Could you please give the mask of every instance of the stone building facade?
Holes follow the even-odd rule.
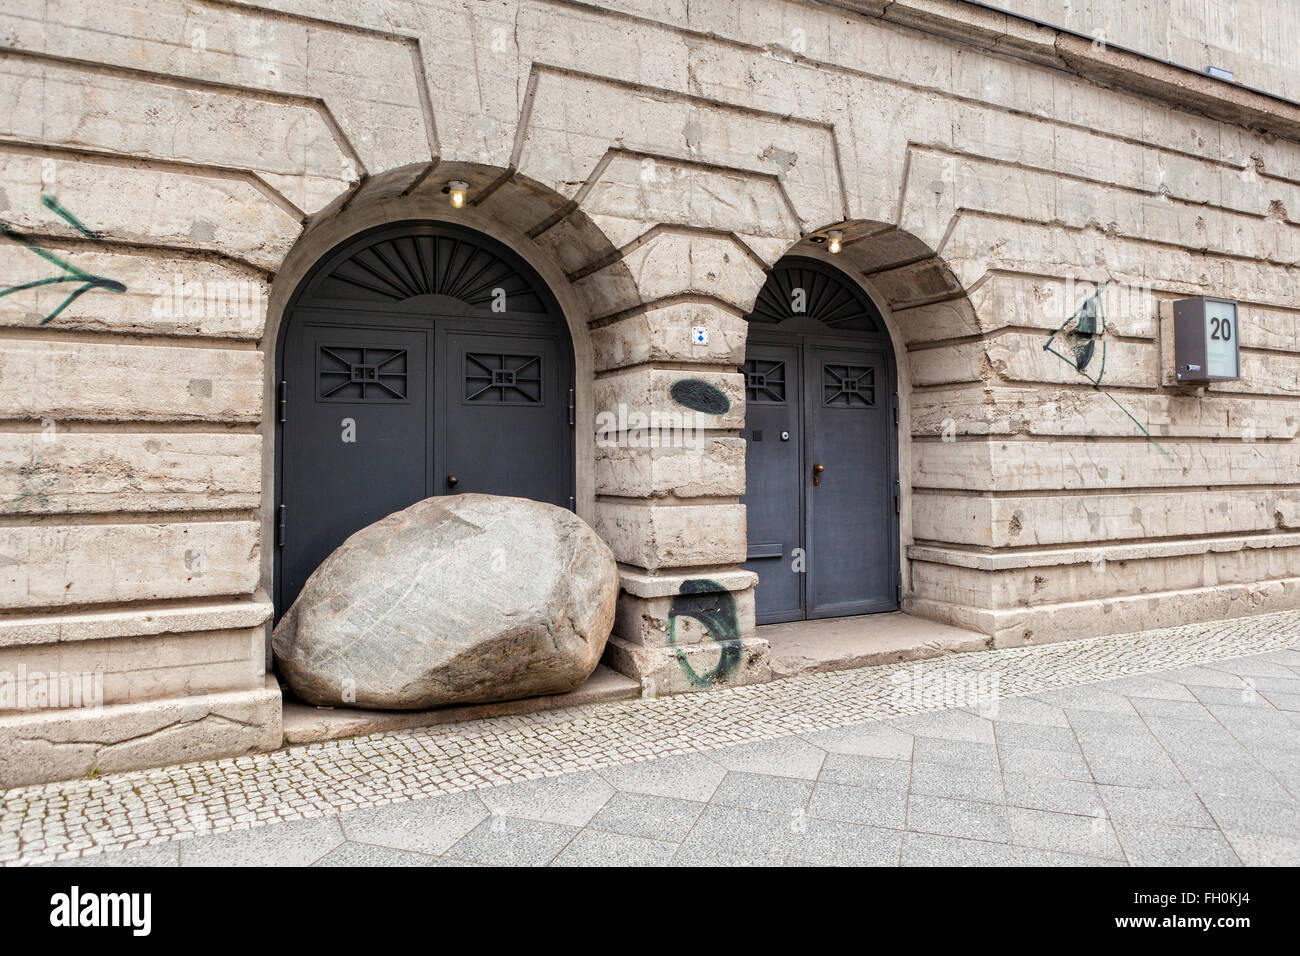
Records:
[[[1106,34],[1065,22],[1082,37],[960,0],[718,0],[121,0],[8,0],[0,14],[0,264],[0,446],[0,672],[94,676],[95,708],[15,700],[0,705],[0,783],[24,782],[269,749],[281,744],[281,696],[267,661],[280,549],[281,350],[296,296],[328,253],[391,223],[433,224],[508,251],[560,310],[573,348],[572,505],[614,549],[623,582],[607,663],[666,692],[768,679],[767,644],[757,627],[753,542],[747,535],[746,449],[757,449],[749,406],[765,379],[747,357],[765,283],[789,262],[835,273],[884,329],[877,403],[897,403],[873,457],[894,472],[863,532],[883,539],[903,612],[977,631],[990,647],[1059,640],[1290,608],[1300,603],[1300,131],[1296,72],[1233,36],[1236,85],[1161,61],[1132,5],[1111,4]],[[1239,300],[1240,380],[1192,388],[1173,380],[1172,301],[1203,294]],[[602,411],[681,412],[703,415],[698,442],[652,445],[596,433]],[[1072,324],[1089,301],[1101,301],[1104,330],[1084,340]],[[1048,18],[1050,3],[1006,3],[1013,12]],[[1269,3],[1232,3],[1244,21]],[[466,184],[464,206],[449,203],[450,184]]]

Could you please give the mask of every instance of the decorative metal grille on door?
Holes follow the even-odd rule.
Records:
[[[847,407],[875,407],[875,372],[874,368],[848,365],[832,365],[828,364],[823,366],[824,405],[830,407],[834,406]]]
[[[405,350],[349,346],[323,346],[319,348],[317,367],[317,395],[320,400],[344,402],[382,402],[405,401],[407,396],[407,354]]]
[[[538,355],[479,353],[465,352],[464,402],[511,405],[528,405],[541,404],[543,397],[542,357]]]
[[[746,401],[752,404],[784,404],[786,400],[785,362],[778,361],[748,360],[740,368],[746,379]]]

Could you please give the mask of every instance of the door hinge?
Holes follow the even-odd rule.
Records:
[[[894,502],[894,509],[896,514],[900,514],[900,484],[897,479],[894,483],[894,494],[893,498]]]
[[[278,389],[278,418],[281,423],[287,421],[287,382],[282,380],[279,384]]]
[[[568,423],[571,428],[576,425],[575,389],[570,388],[568,394]]]
[[[277,544],[280,548],[285,546],[286,538],[287,510],[287,505],[281,504],[278,509],[277,532]]]
[[[576,512],[576,501],[575,496],[568,496],[568,506],[570,511]]]
[[[901,605],[903,597],[903,588],[901,583],[896,584],[896,602]]]
[[[896,427],[899,423],[899,400],[898,395],[894,394],[891,401],[893,416],[893,422]]]

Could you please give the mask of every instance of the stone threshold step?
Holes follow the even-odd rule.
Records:
[[[283,706],[284,745],[298,745],[392,731],[402,730],[621,700],[639,697],[642,690],[638,682],[600,664],[584,683],[571,692],[509,701],[456,706],[417,711],[386,711],[345,708],[328,709],[301,703],[285,692]]]
[[[985,634],[929,620],[902,612],[888,612],[858,616],[815,620],[759,626],[755,635],[768,641],[773,680],[801,674],[853,669],[903,661],[920,660],[950,654],[987,650],[992,647],[991,638]]]

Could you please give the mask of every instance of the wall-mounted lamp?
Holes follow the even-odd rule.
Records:
[[[450,181],[446,188],[452,207],[458,209],[462,208],[465,204],[468,188],[468,184],[462,181]]]
[[[842,231],[837,230],[833,230],[828,233],[828,241],[827,248],[829,253],[833,254],[837,254],[841,251],[843,235]]]

